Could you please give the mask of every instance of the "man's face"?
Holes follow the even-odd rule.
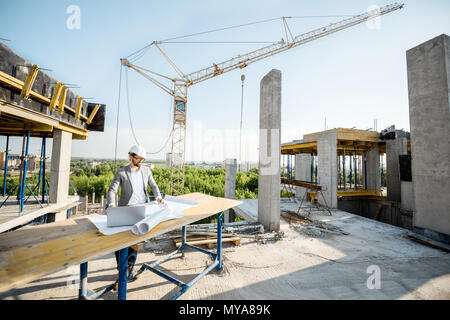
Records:
[[[133,153],[130,153],[129,156],[131,162],[134,166],[139,168],[142,164],[144,160],[144,158],[140,156]]]

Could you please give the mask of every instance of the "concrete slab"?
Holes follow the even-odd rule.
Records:
[[[214,272],[201,279],[197,284],[180,297],[181,300],[200,299],[235,299],[239,300],[258,299],[289,299],[293,300],[308,299],[365,299],[450,299],[450,255],[444,252],[415,243],[405,236],[407,230],[338,210],[331,216],[321,212],[310,216],[315,222],[348,233],[348,235],[333,233],[321,229],[313,236],[305,234],[305,229],[280,221],[280,229],[285,235],[280,241],[268,241],[264,244],[248,238],[242,238],[240,247],[225,243],[223,250],[223,271],[219,273]],[[77,299],[79,269],[72,267],[10,291],[0,294],[0,299]],[[166,299],[177,290],[174,285],[150,272],[144,272],[138,280],[128,284],[128,299]],[[198,252],[188,252],[185,259],[173,258],[161,266],[185,282],[192,279],[211,263],[210,257]],[[109,255],[89,262],[89,289],[102,288],[114,281],[117,275],[114,255]],[[175,249],[172,242],[145,243],[144,249],[138,256],[137,266],[155,261]],[[372,274],[368,271],[370,266],[377,266],[380,270],[380,289],[368,289],[367,282]],[[110,292],[101,298],[107,300],[117,299],[116,292]],[[296,204],[282,200],[281,207],[291,208]]]

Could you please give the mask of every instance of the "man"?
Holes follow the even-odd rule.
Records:
[[[129,155],[130,165],[119,168],[116,173],[107,193],[106,208],[112,207],[116,206],[115,201],[118,188],[121,187],[121,194],[118,202],[118,206],[127,206],[146,203],[150,201],[147,189],[147,185],[149,185],[156,200],[160,204],[168,205],[162,198],[158,187],[152,175],[150,168],[142,165],[146,155],[146,151],[142,146],[134,145],[129,149]],[[132,267],[137,258],[137,246],[132,246],[128,248],[128,255],[136,255],[128,260],[128,273],[130,273]],[[119,265],[119,251],[116,251],[117,269]],[[131,281],[137,280],[137,277],[133,277]]]

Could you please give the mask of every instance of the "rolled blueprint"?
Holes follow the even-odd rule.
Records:
[[[170,207],[165,207],[157,211],[152,213],[142,220],[136,223],[132,228],[132,232],[137,235],[143,235],[147,233],[154,227],[161,222],[171,219],[177,218],[178,217],[173,215],[174,209]]]

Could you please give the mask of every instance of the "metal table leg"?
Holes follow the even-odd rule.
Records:
[[[119,251],[119,269],[118,290],[118,299],[121,300],[126,300],[127,288],[127,272],[128,252],[128,248],[124,248]]]

